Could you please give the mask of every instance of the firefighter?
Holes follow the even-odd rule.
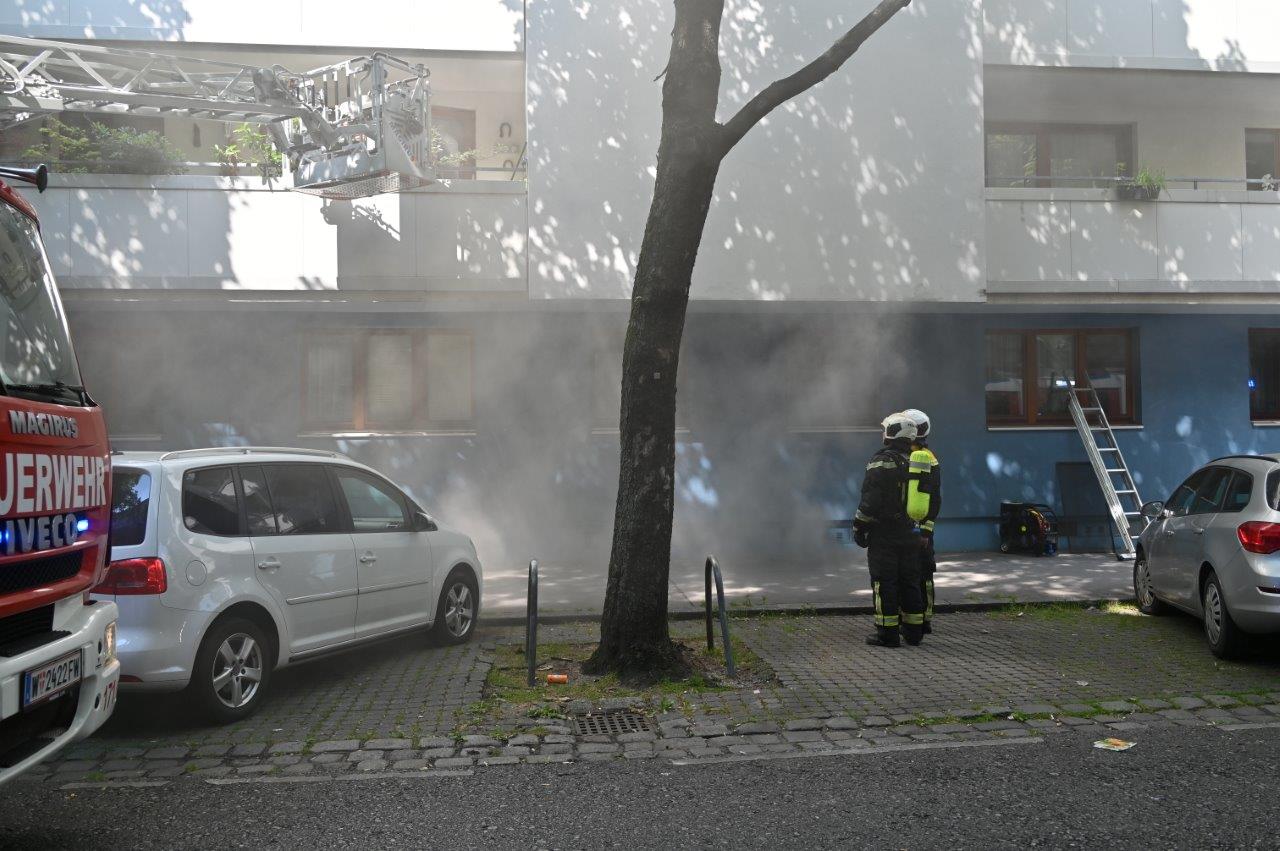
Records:
[[[936,456],[927,445],[931,432],[931,421],[923,411],[916,409],[909,409],[903,412],[916,426],[916,436],[913,442],[910,464],[909,500],[913,495],[916,500],[915,510],[920,511],[921,499],[928,501],[921,524],[922,537],[921,558],[922,597],[925,603],[923,633],[931,634],[935,600],[934,577],[936,570],[936,554],[934,544],[934,528],[941,506],[940,464]]]
[[[907,500],[911,444],[916,435],[916,425],[904,414],[892,414],[882,422],[884,445],[869,461],[863,482],[861,501],[854,520],[854,541],[868,550],[868,562],[875,606],[875,632],[866,639],[868,645],[898,648],[903,637],[912,646],[922,641],[924,612],[920,580],[920,528],[908,513]]]

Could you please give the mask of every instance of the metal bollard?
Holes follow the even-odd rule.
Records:
[[[712,604],[711,599],[712,580],[714,580],[718,604],[718,612],[722,635],[727,673],[732,678],[736,673],[726,609],[721,572],[717,561],[714,556],[708,556],[705,567],[705,613],[708,650],[714,650],[714,634],[712,622]]]
[[[534,559],[529,562],[528,575],[527,606],[526,639],[525,646],[527,665],[527,685],[532,688],[535,684],[537,661],[537,626],[538,604],[538,561]]]

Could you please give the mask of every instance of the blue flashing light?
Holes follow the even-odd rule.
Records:
[[[1257,389],[1257,380],[1254,378],[1249,378],[1247,382],[1248,389],[1252,391]]]
[[[76,525],[76,529],[78,533],[83,533],[88,531],[90,523],[88,519],[79,519]]]

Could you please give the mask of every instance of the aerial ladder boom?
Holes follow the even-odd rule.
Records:
[[[294,189],[339,200],[413,188],[433,182],[430,136],[431,116],[429,70],[380,52],[297,74],[278,65],[264,68],[222,61],[175,56],[139,50],[0,35],[0,131],[41,117],[63,114],[175,117],[261,125],[288,160]]]

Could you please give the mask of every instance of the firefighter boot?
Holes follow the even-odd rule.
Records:
[[[927,624],[914,624],[904,623],[902,627],[902,638],[906,641],[908,645],[917,646],[922,642],[924,633],[928,629]]]
[[[878,646],[892,648],[896,648],[900,646],[900,641],[899,632],[897,628],[884,627],[878,626],[875,632],[866,637],[866,644],[873,646]]]

